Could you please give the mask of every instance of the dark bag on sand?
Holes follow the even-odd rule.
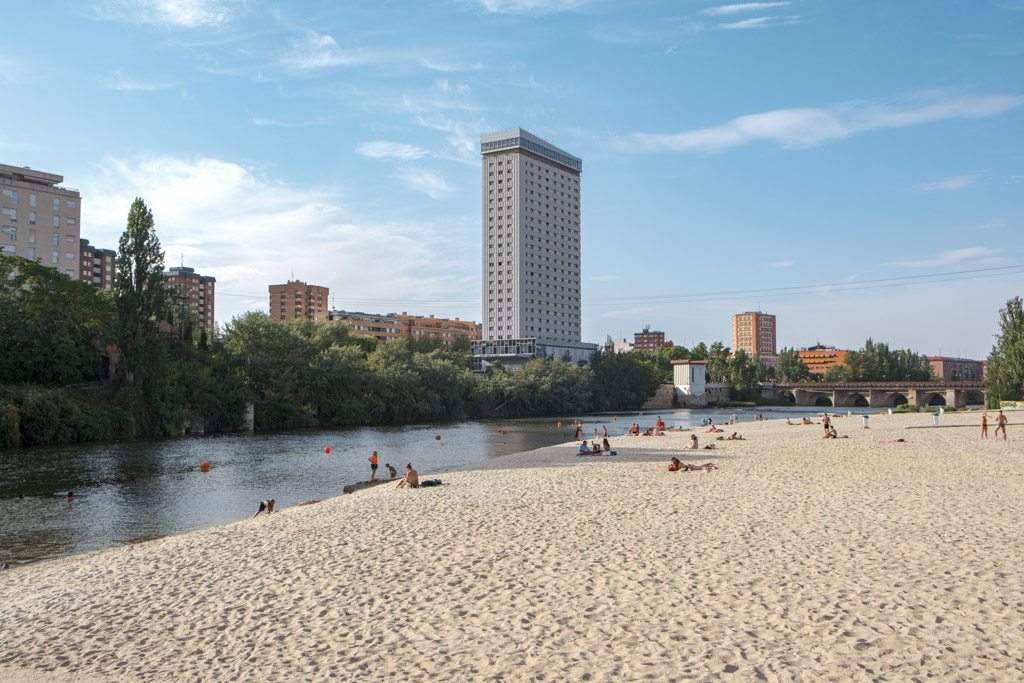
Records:
[[[419,483],[419,487],[431,487],[443,485],[440,479],[436,479],[434,480],[427,480]]]

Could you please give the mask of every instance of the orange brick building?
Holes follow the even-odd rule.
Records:
[[[318,314],[326,313],[328,308],[329,288],[315,285],[309,285],[300,281],[289,281],[285,284],[269,285],[270,305],[270,316],[278,320],[287,321],[304,318],[312,320],[316,319]]]
[[[824,346],[819,344],[799,351],[797,353],[800,360],[803,364],[807,366],[811,374],[819,378],[823,376],[829,367],[833,365],[842,365],[845,355],[848,351]]]
[[[777,361],[776,344],[776,316],[759,312],[746,312],[732,316],[732,352],[743,349],[749,357],[759,358],[768,367],[774,367]]]
[[[412,338],[439,337],[442,343],[451,346],[459,336],[465,336],[472,340],[482,338],[482,328],[480,324],[472,321],[462,321],[458,318],[452,319],[412,315],[406,313],[385,315],[333,310],[318,314],[316,319],[328,322],[342,322],[349,326],[352,334],[372,337],[382,342],[392,338],[405,337]]]

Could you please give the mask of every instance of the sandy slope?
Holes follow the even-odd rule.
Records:
[[[788,426],[780,421],[739,425],[747,441],[727,442],[683,460],[718,463],[716,472],[668,473],[664,466],[690,436],[615,437],[616,458],[577,458],[571,444],[503,458],[442,477],[449,486],[401,491],[385,485],[314,505],[157,541],[8,570],[0,575],[0,678],[14,680],[220,680],[287,681],[341,678],[437,680],[765,679],[770,680],[1020,680],[1024,673],[1024,549],[1021,502],[1024,494],[1024,432],[1011,425],[1009,442],[978,439],[978,428],[906,429],[931,423],[927,415],[871,417],[871,430],[862,430],[857,417],[836,420],[848,439],[824,441],[821,426]],[[977,414],[946,414],[943,424],[978,423]]]

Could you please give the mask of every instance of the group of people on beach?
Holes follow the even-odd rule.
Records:
[[[1001,429],[1005,440],[1006,440],[1006,429],[1007,419],[1002,410],[999,410],[996,419],[996,423],[997,425],[994,434],[994,438],[998,440],[998,435]],[[988,417],[987,413],[983,413],[981,419],[981,438],[987,438],[988,434]]]

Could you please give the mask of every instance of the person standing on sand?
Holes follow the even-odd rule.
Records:
[[[987,438],[988,425],[987,418],[987,413],[983,413],[981,417],[981,438]]]
[[[377,452],[373,451],[372,455],[368,459],[371,464],[371,476],[370,481],[376,480],[376,474],[378,467],[378,459]]]
[[[605,426],[603,426],[603,437],[606,439],[608,435],[607,427]]]
[[[392,466],[388,463],[385,463],[385,465],[388,469],[390,474],[390,479],[394,479],[397,475],[397,470]]]
[[[582,428],[580,423],[577,423],[576,428],[575,439],[573,439],[577,441],[581,440]]]
[[[830,419],[827,413],[823,417],[822,423],[824,427],[824,430],[826,433],[829,432],[831,426]]]
[[[998,435],[1001,429],[1004,437],[1004,441],[1007,439],[1006,434],[1006,429],[1007,419],[1001,410],[999,410],[996,420],[997,426],[994,433],[994,438],[998,439]]]

